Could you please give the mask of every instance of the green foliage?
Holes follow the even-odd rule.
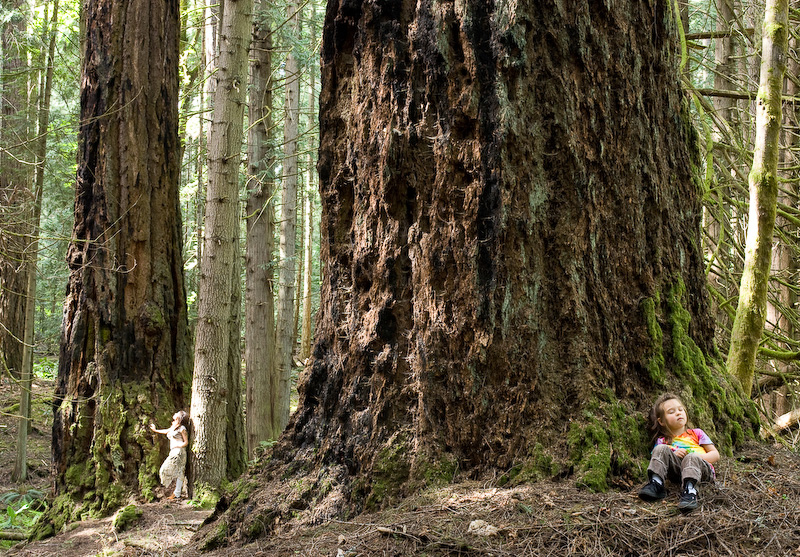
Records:
[[[52,381],[56,379],[58,367],[58,361],[54,358],[45,358],[47,357],[39,359],[33,363],[33,370],[34,376],[40,378]]]
[[[0,520],[0,528],[5,530],[12,529],[30,530],[37,524],[46,507],[45,495],[42,491],[34,489],[30,489],[23,493],[14,491],[7,492],[0,495],[0,505],[5,506],[5,514]]]

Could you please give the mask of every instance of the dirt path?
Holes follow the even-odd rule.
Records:
[[[157,555],[177,555],[186,545],[210,511],[197,510],[185,503],[160,502],[136,506],[143,512],[141,519],[130,529],[122,532],[115,532],[112,526],[112,517],[98,520],[89,520],[72,524],[67,532],[46,540],[27,544],[23,543],[9,550],[7,555],[31,557],[78,557],[100,555],[128,556]]]

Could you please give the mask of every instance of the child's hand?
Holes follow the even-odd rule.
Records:
[[[152,422],[150,425],[150,429],[153,431],[157,430],[156,429],[155,425]]]
[[[680,459],[681,459],[688,453],[687,449],[683,448],[676,448],[674,452],[676,456]]]

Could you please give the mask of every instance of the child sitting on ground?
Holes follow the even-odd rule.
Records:
[[[702,429],[691,429],[687,427],[688,417],[685,407],[678,397],[670,393],[665,393],[658,398],[650,411],[649,424],[655,443],[648,468],[649,481],[639,492],[639,497],[650,502],[666,498],[665,479],[680,482],[681,490],[678,509],[686,513],[698,507],[698,487],[701,482],[713,481],[715,476],[713,464],[718,462],[720,455],[712,442]]]

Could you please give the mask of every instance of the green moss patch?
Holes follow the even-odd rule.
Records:
[[[365,503],[365,508],[370,509],[378,508],[386,498],[399,494],[403,486],[409,480],[411,469],[411,463],[410,436],[404,432],[397,432],[389,440],[381,450],[377,453],[373,462],[370,488],[370,492]]]
[[[112,520],[112,526],[116,532],[121,532],[128,529],[137,523],[142,516],[143,512],[133,504],[129,504],[116,512]]]
[[[645,417],[631,406],[617,400],[613,392],[606,390],[599,394],[597,399],[589,401],[583,412],[583,420],[576,420],[571,424],[567,437],[570,465],[576,476],[576,483],[593,491],[606,491],[609,486],[609,478],[616,476],[637,476],[642,475],[645,463],[641,456],[646,453],[648,444]]]

